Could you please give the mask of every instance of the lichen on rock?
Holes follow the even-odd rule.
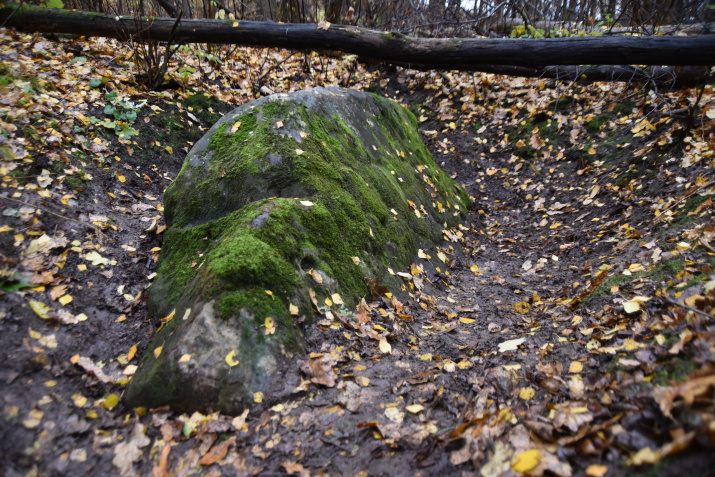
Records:
[[[268,401],[286,396],[300,380],[295,372],[278,364],[301,348],[302,331],[289,307],[295,305],[308,324],[316,314],[308,293],[312,288],[319,300],[338,292],[348,308],[356,305],[368,292],[365,277],[384,277],[388,268],[404,269],[412,262],[419,247],[442,243],[443,229],[463,218],[469,206],[468,194],[436,165],[420,137],[414,116],[395,102],[367,93],[335,88],[320,88],[288,94],[277,94],[243,105],[220,119],[191,150],[177,178],[164,194],[167,226],[157,277],[149,292],[150,312],[160,317],[175,315],[166,320],[126,392],[128,404],[150,406],[169,404],[182,411],[210,409],[237,412],[260,390]],[[275,321],[275,332],[267,334],[266,317]]]

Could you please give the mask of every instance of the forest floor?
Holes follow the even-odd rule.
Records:
[[[713,205],[715,133],[715,87],[651,93],[644,86],[613,83],[581,85],[480,74],[414,71],[362,65],[353,57],[338,58],[241,48],[225,59],[196,48],[181,53],[167,90],[147,93],[136,86],[130,48],[112,41],[47,38],[0,31],[0,401],[0,475],[445,475],[515,476],[715,475],[715,270]],[[406,275],[404,302],[376,299],[355,311],[386,339],[377,342],[349,327],[350,320],[319,321],[306,328],[307,346],[294,365],[310,359],[323,374],[308,376],[290,401],[275,403],[261,397],[239,417],[209,412],[180,416],[167,409],[127,409],[120,396],[163,317],[148,315],[144,295],[155,274],[164,232],[162,192],[176,175],[189,148],[223,113],[260,95],[320,85],[347,86],[383,94],[412,109],[437,163],[468,190],[475,203],[466,222],[445,233],[445,246],[422,251]]]

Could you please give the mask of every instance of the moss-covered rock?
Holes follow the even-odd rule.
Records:
[[[388,268],[406,269],[419,247],[442,243],[443,229],[463,218],[470,203],[467,194],[436,165],[420,137],[413,114],[391,101],[371,94],[334,88],[320,89],[270,96],[239,107],[222,118],[191,150],[179,175],[165,193],[166,232],[157,278],[149,293],[150,312],[166,319],[124,396],[129,404],[148,406],[168,404],[181,411],[212,409],[235,413],[260,390],[268,401],[281,398],[300,382],[293,366],[278,366],[285,356],[300,349],[303,335],[296,319],[303,315],[307,324],[317,314],[310,300],[311,288],[321,305],[329,294],[339,293],[347,306],[353,306],[368,293],[365,277],[384,277]],[[267,333],[266,321],[270,317],[276,324],[274,334]],[[291,303],[299,309],[298,316],[289,312]]]

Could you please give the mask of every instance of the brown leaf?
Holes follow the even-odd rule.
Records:
[[[318,303],[316,297],[314,290],[311,288],[310,290],[309,288],[309,293],[310,297],[315,309],[318,313],[322,314],[322,312]]]
[[[171,445],[166,444],[162,450],[159,461],[159,465],[153,467],[152,471],[153,477],[170,477],[168,466],[168,457],[171,450]]]
[[[236,439],[236,435],[232,437],[215,445],[200,459],[199,464],[205,466],[211,465],[223,459],[227,454],[230,445],[234,443]]]
[[[338,377],[333,370],[332,367],[335,363],[329,356],[325,355],[318,358],[310,358],[300,369],[307,375],[311,376],[311,382],[328,387],[334,387]]]
[[[374,278],[370,278],[366,277],[367,284],[372,296],[376,298],[383,296],[387,293],[389,293],[389,289],[385,286],[380,284],[380,277]]]
[[[692,405],[696,398],[709,392],[710,386],[715,387],[715,365],[706,364],[703,368],[692,373],[686,381],[677,384],[663,389],[657,390],[656,396],[662,411],[666,416],[670,416],[674,401],[681,396],[686,405]]]

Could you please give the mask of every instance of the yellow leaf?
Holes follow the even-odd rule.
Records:
[[[530,310],[530,306],[528,302],[522,301],[520,302],[514,303],[512,306],[513,311],[520,314],[527,314]]]
[[[161,354],[163,347],[164,346],[160,346],[156,348],[155,348],[153,352],[155,358],[158,358]]]
[[[165,317],[161,319],[162,324],[163,323],[167,323],[171,321],[175,315],[176,309],[173,309],[171,313]]]
[[[418,252],[418,257],[422,259],[428,260],[432,257],[431,256],[425,253],[424,253],[422,249],[419,249]]]
[[[235,133],[240,127],[242,122],[238,121],[234,123],[231,129],[231,133]]]
[[[623,344],[623,348],[628,351],[633,351],[643,347],[645,346],[641,344],[632,339],[628,338],[629,339],[625,339]]]
[[[464,318],[460,318],[459,321],[464,324],[470,324],[476,321],[475,319],[466,318],[462,317]]]
[[[295,150],[295,151],[297,155],[301,155],[305,152],[299,148]]]
[[[476,275],[479,274],[479,267],[475,264],[473,265],[471,265],[470,269],[472,273]]]
[[[48,313],[52,310],[47,305],[41,302],[34,300],[30,300],[29,304],[31,309],[42,319],[47,320],[48,318]]]
[[[325,298],[325,303],[327,307],[331,307],[333,304],[332,300],[328,297]]]
[[[275,299],[274,295],[273,295],[272,291],[268,290],[265,290],[265,293],[270,296],[271,296],[271,298]]]
[[[655,451],[648,447],[644,447],[637,452],[630,460],[630,465],[656,464],[661,458],[660,452]]]
[[[133,345],[130,349],[127,355],[127,361],[131,361],[135,356],[137,351],[137,349],[136,345]]]
[[[181,362],[181,363],[190,361],[191,357],[191,355],[189,354],[185,354],[180,357],[179,362]]]
[[[424,410],[424,406],[418,404],[414,404],[412,405],[406,406],[406,410],[411,413],[413,414],[417,414]]]
[[[592,145],[588,151],[589,156],[590,155],[594,155],[598,153],[597,152],[596,150]]]
[[[232,350],[227,354],[225,358],[225,362],[231,367],[235,366],[239,364],[239,361],[235,359],[235,355],[236,355],[235,351]]]
[[[309,272],[309,273],[316,283],[317,282],[318,284],[322,284],[323,282],[322,276],[320,274],[317,270],[313,269],[312,268]]]
[[[369,378],[360,376],[361,377],[356,378],[356,382],[360,385],[364,387],[366,387],[368,386],[370,381]]]
[[[631,301],[627,301],[623,303],[623,307],[625,312],[631,314],[629,313],[634,313],[640,310],[640,303],[636,301],[632,300]]]
[[[591,464],[585,471],[587,476],[592,477],[603,477],[609,470],[608,466],[596,464]]]
[[[357,257],[356,256],[352,256],[351,258],[355,265],[359,265],[360,263],[360,259]]]
[[[391,353],[391,346],[387,341],[385,338],[382,338],[379,343],[379,346],[380,350],[383,354],[387,354]]]
[[[122,183],[126,182],[126,178],[122,175],[117,175],[117,179]]]
[[[4,226],[0,226],[0,233],[10,232],[13,230],[12,227],[11,227],[7,225],[2,225]]]
[[[254,393],[254,402],[258,403],[262,403],[263,399],[263,393],[259,391],[259,392]]]
[[[431,361],[432,359],[432,355],[431,353],[428,353],[421,355],[420,358],[422,361]]]
[[[525,387],[520,390],[519,396],[522,400],[527,401],[531,399],[535,394],[535,389],[531,387]]]
[[[541,461],[541,455],[539,451],[535,449],[531,449],[523,452],[513,457],[511,461],[511,467],[514,471],[522,473],[528,472],[538,466]]]
[[[88,400],[87,398],[78,393],[79,394],[74,394],[72,397],[73,402],[77,407],[81,408],[85,406]]]
[[[448,262],[447,261],[447,258],[443,252],[438,252],[437,257],[444,263]]]
[[[165,149],[169,154],[173,154],[173,148],[171,146],[167,146]]]
[[[274,334],[276,329],[274,320],[270,317],[265,318],[265,323],[264,325],[266,329],[265,331],[265,335],[269,335]]]
[[[342,299],[338,293],[335,293],[331,295],[332,301],[337,305],[344,305],[344,303]]]
[[[72,302],[73,299],[71,295],[67,294],[62,296],[57,300],[64,306],[65,306],[71,302]]]
[[[577,361],[573,361],[570,365],[569,370],[568,372],[572,374],[579,373],[581,373],[583,369],[583,364]]]
[[[295,305],[291,303],[289,305],[289,312],[291,315],[298,316],[299,314],[299,308]]]
[[[106,408],[107,409],[111,409],[115,407],[119,402],[119,398],[115,393],[111,394],[106,398],[102,404],[102,406]]]

